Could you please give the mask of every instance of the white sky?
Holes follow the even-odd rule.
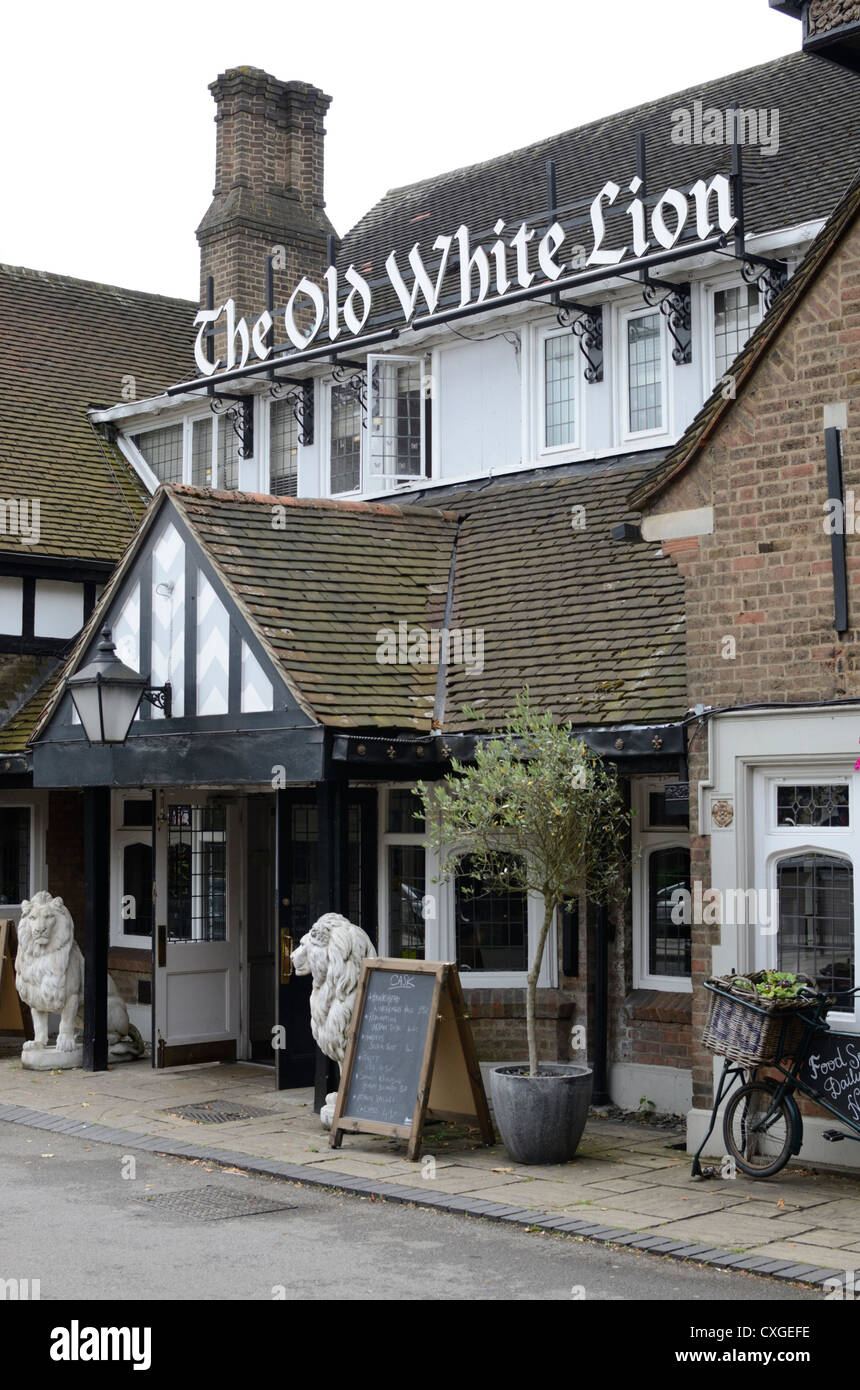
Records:
[[[587,121],[800,48],[800,24],[770,9],[766,0],[588,0],[471,4],[466,0],[302,0],[140,0],[131,6],[88,0],[39,3],[7,5],[3,21],[4,72],[0,92],[4,194],[0,224],[0,261],[168,294],[197,298],[198,256],[194,231],[211,200],[215,151],[214,105],[207,85],[225,68],[246,64],[263,68],[279,78],[311,81],[334,97],[327,121],[326,193],[329,216],[341,234],[389,188],[502,153]]]

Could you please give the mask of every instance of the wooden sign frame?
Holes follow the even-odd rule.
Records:
[[[428,1116],[477,1125],[486,1144],[493,1144],[495,1137],[456,965],[450,963],[379,957],[364,958],[330,1136],[330,1147],[340,1148],[344,1134],[364,1132],[407,1141],[407,1155],[411,1161],[420,1157],[424,1125]],[[345,1113],[371,975],[381,972],[395,974],[417,973],[434,975],[435,981],[412,1121],[409,1125],[387,1123]],[[444,1070],[434,1071],[441,1052]]]
[[[15,981],[14,963],[17,946],[17,935],[14,921],[10,919],[0,920],[0,1035],[32,1039],[34,1035],[30,1009],[18,996]]]

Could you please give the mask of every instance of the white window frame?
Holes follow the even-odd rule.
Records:
[[[152,937],[146,935],[125,933],[123,929],[122,907],[123,889],[123,850],[133,843],[152,843],[152,826],[131,827],[123,825],[123,810],[126,799],[152,804],[151,792],[123,789],[112,791],[111,809],[110,946],[115,947],[127,947],[148,952],[152,950]],[[156,867],[153,862],[153,876]]]
[[[633,832],[632,836],[634,855],[632,883],[633,961],[633,988],[677,993],[692,993],[692,977],[653,975],[649,967],[649,860],[654,851],[677,848],[690,849],[690,836],[687,826],[651,828],[649,821],[649,798],[651,793],[662,790],[670,779],[666,777],[632,779]]]
[[[854,985],[860,984],[860,776],[851,765],[799,763],[790,767],[770,765],[757,766],[753,792],[754,800],[756,884],[773,893],[777,885],[777,867],[780,861],[801,853],[817,853],[842,859],[852,865],[854,886]],[[777,787],[787,785],[849,785],[849,823],[847,827],[777,826]],[[766,933],[754,929],[753,960],[755,969],[778,969],[777,933]],[[852,1007],[832,1010],[827,1017],[833,1031],[853,1031],[860,1027],[860,997],[855,996]]]
[[[577,337],[570,328],[561,328],[552,324],[534,326],[532,336],[533,379],[535,384],[533,453],[536,458],[558,458],[562,455],[582,454],[585,435],[583,415],[585,406],[586,393],[583,388],[584,378],[584,362]],[[575,351],[576,367],[574,374],[574,438],[569,442],[558,445],[547,445],[546,438],[546,343],[551,338],[566,336],[571,339]]]
[[[323,383],[322,400],[322,427],[320,431],[321,446],[323,495],[328,498],[349,500],[368,494],[391,492],[419,487],[427,482],[426,399],[422,391],[420,416],[421,464],[419,473],[415,475],[371,474],[370,443],[370,415],[373,404],[369,396],[371,362],[418,365],[424,381],[428,373],[427,353],[419,354],[368,354],[362,369],[367,387],[366,408],[360,409],[361,423],[359,471],[359,484],[354,490],[333,492],[331,485],[331,409],[332,389],[340,384],[330,379]],[[436,453],[438,435],[434,409],[435,403],[431,395],[431,434],[432,438],[431,453]]]
[[[616,360],[616,415],[620,444],[635,444],[671,438],[672,376],[671,368],[675,365],[670,350],[665,317],[658,307],[629,305],[617,307],[615,314],[617,343]],[[658,428],[632,432],[630,425],[629,348],[628,325],[633,319],[655,315],[658,319],[662,370],[661,375],[661,403],[662,425]]]
[[[273,407],[280,402],[274,398],[265,402],[261,401],[257,419],[255,423],[255,452],[261,460],[261,490],[267,495],[272,495],[271,438],[271,415]],[[296,424],[296,442],[297,446],[296,471],[297,497],[302,495],[301,486],[304,447],[301,442],[301,428]],[[260,430],[259,443],[257,433],[258,423]],[[315,379],[311,378],[314,389],[316,385]]]
[[[426,846],[426,831],[394,834],[387,831],[389,790],[411,790],[415,784],[405,782],[385,785],[379,789],[379,852],[378,856],[379,952],[383,956],[388,953],[389,902],[388,897],[388,846],[401,844],[425,847],[425,896],[430,895],[435,906],[435,914],[425,919],[425,959],[456,962],[455,888],[453,881],[439,882],[439,856]],[[526,988],[527,971],[464,971],[459,975],[464,988]],[[538,988],[556,988],[558,983],[558,938],[556,913],[546,944],[538,980]],[[528,894],[527,910],[529,960],[534,958],[543,922],[543,899],[537,894]]]
[[[218,476],[218,449],[219,431],[223,428],[232,430],[229,420],[208,410],[199,410],[178,419],[154,419],[141,426],[131,420],[120,437],[123,450],[133,463],[148,488],[155,493],[161,482],[132,438],[159,430],[181,426],[183,430],[182,471],[182,485],[192,486],[193,424],[208,420],[212,420],[212,451],[213,489],[221,488]],[[268,475],[268,411],[263,409],[263,398],[254,396],[254,422],[255,450],[252,462],[256,467],[256,489],[262,492],[261,478]],[[248,461],[239,458],[239,470]],[[241,478],[237,476],[237,486],[241,486]]]
[[[706,340],[702,359],[707,366],[707,380],[703,383],[704,399],[708,398],[718,384],[716,361],[715,326],[715,297],[717,292],[738,288],[747,288],[747,283],[736,275],[707,280],[703,285],[705,305],[705,332]],[[762,317],[765,311],[761,291],[759,291],[759,310]]]
[[[48,867],[45,859],[48,804],[47,792],[24,795],[14,792],[0,792],[0,805],[4,809],[23,809],[29,811],[30,849],[27,900],[31,899],[35,892],[48,888]],[[21,914],[21,903],[0,904],[0,918],[9,918],[17,922]]]

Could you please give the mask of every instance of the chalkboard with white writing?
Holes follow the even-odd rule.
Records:
[[[799,1070],[800,1079],[817,1092],[840,1114],[855,1125],[860,1124],[860,1036],[841,1033],[827,1033],[819,1036],[813,1041],[807,1057]]]
[[[495,1139],[470,1029],[468,1012],[454,964],[392,958],[366,958],[363,962],[349,1040],[344,1060],[330,1136],[331,1147],[340,1147],[345,1134],[368,1133],[406,1141],[409,1158],[419,1157],[427,1115],[477,1128],[488,1145]]]
[[[375,970],[370,975],[365,995],[350,1079],[344,1107],[344,1114],[396,1126],[411,1125],[418,1093],[436,982],[435,974]]]

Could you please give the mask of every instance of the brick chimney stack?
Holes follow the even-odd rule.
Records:
[[[265,258],[275,250],[275,307],[282,307],[303,274],[319,282],[327,266],[327,236],[334,231],[324,211],[324,118],[332,99],[309,83],[280,81],[257,68],[241,67],[223,73],[209,86],[216,103],[216,176],[212,203],[196,232],[201,252],[201,304],[205,303],[207,276],[214,276],[215,305],[232,296],[241,315],[257,315],[265,306]]]

